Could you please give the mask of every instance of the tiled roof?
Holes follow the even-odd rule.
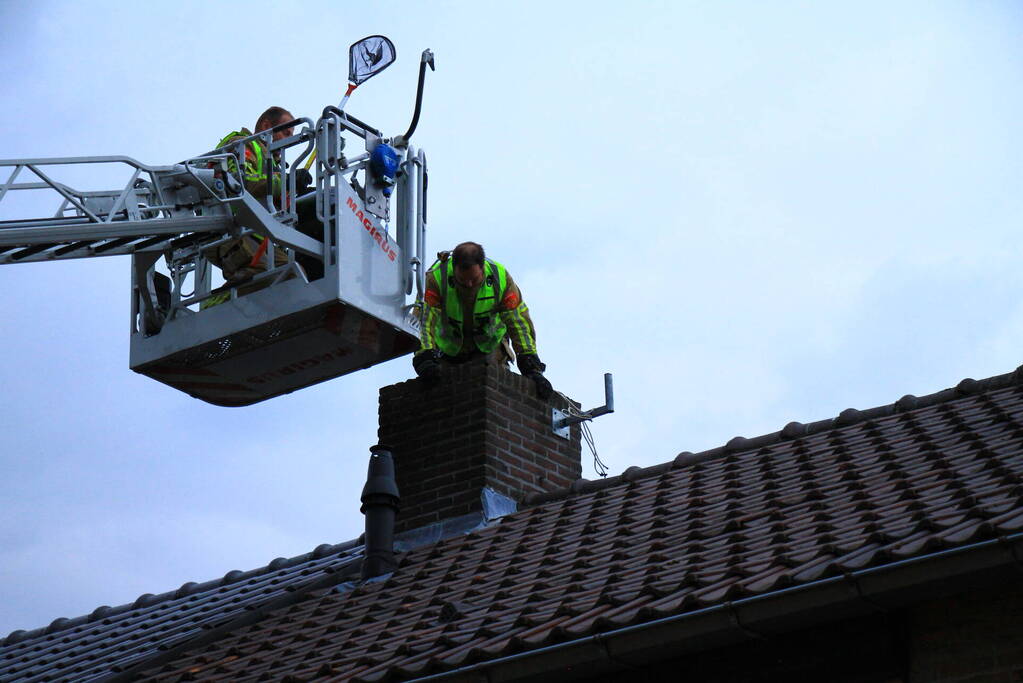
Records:
[[[47,627],[29,632],[15,631],[0,642],[0,681],[90,680],[110,673],[113,668],[144,659],[178,643],[203,636],[223,624],[286,600],[289,596],[336,574],[344,574],[347,566],[358,563],[363,546],[353,542],[339,545],[321,545],[312,552],[292,559],[278,558],[265,567],[247,572],[230,571],[223,578],[201,584],[186,583],[177,590],[160,595],[144,594],[132,604],[114,608],[102,606],[88,615],[71,620],[57,619]]]
[[[306,680],[327,676],[342,680],[392,680],[495,665],[512,658],[544,656],[602,634],[591,650],[614,648],[639,629],[689,624],[689,636],[704,636],[713,628],[733,628],[741,618],[767,626],[791,611],[830,608],[840,595],[873,591],[885,601],[884,585],[896,593],[909,585],[974,570],[964,558],[982,558],[986,568],[1013,561],[1023,520],[1023,395],[1019,372],[982,381],[965,380],[955,389],[866,411],[844,411],[836,420],[804,425],[793,423],[780,432],[750,440],[735,438],[725,447],[697,455],[682,453],[675,461],[599,482],[579,482],[570,490],[536,497],[530,508],[505,518],[500,524],[403,554],[399,569],[385,580],[339,589],[321,589],[205,645],[168,653],[139,670],[154,680]],[[844,581],[856,589],[824,593]],[[756,605],[771,606],[757,615]]]
[[[115,670],[156,680],[404,679],[478,667],[495,667],[519,657],[518,666],[579,647],[578,658],[659,645],[653,629],[671,629],[671,643],[690,637],[709,647],[715,629],[784,628],[785,615],[835,610],[836,600],[871,592],[870,603],[883,602],[913,584],[1014,561],[1023,528],[1023,372],[980,381],[965,380],[954,389],[865,411],[845,410],[837,419],[805,425],[791,423],[779,432],[752,439],[734,438],[726,446],[699,454],[681,453],[674,461],[595,482],[578,481],[570,490],[536,496],[527,508],[491,526],[403,553],[398,570],[384,580],[334,586],[350,578],[360,547],[336,546],[245,575],[222,587],[213,583],[132,606],[9,638],[0,649],[0,680],[85,679]],[[852,588],[826,592],[840,583]]]

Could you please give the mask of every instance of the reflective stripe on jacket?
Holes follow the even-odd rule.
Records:
[[[266,180],[265,163],[267,151],[264,143],[260,139],[256,138],[245,143],[245,147],[242,174],[245,185],[251,194],[261,198],[266,192]],[[233,140],[244,138],[253,135],[247,128],[243,128],[239,131],[233,132],[224,137],[218,144],[218,148],[230,145]],[[280,175],[274,172],[272,192],[275,197],[279,192]],[[236,166],[234,161],[230,160],[228,164],[230,170],[236,173]],[[234,153],[234,148],[227,150]]]

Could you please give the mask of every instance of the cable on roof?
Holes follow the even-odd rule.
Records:
[[[601,478],[606,478],[608,471],[608,467],[600,458],[591,432],[587,421],[592,419],[592,416],[576,407],[572,400],[560,391],[555,390],[556,393],[565,400],[567,407],[563,410],[568,416],[580,418],[585,421],[579,423],[582,436],[593,456],[594,464],[593,462],[594,469]]]

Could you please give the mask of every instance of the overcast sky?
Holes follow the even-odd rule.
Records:
[[[602,373],[614,372],[617,411],[592,425],[598,446],[612,473],[780,429],[789,420],[811,421],[1012,370],[1023,361],[1023,270],[1020,266],[1023,171],[1023,6],[1017,2],[681,2],[177,3],[0,2],[0,109],[5,113],[0,158],[125,154],[150,164],[169,164],[205,151],[273,103],[313,118],[345,90],[347,45],[366,34],[386,33],[397,46],[398,63],[353,94],[348,110],[393,135],[409,124],[420,51],[435,51],[416,142],[427,150],[431,174],[429,253],[475,239],[514,274],[536,321],[540,351],[554,386],[590,407],[603,402]],[[408,357],[245,409],[215,408],[128,370],[130,259],[113,258],[0,267],[4,361],[0,366],[0,635],[213,578],[360,535],[359,499],[370,445],[376,442],[377,388],[413,376]],[[596,476],[584,452],[584,476]]]

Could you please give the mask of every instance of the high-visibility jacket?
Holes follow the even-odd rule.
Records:
[[[428,271],[423,323],[421,329],[421,350],[438,349],[446,355],[453,356],[479,351],[486,354],[494,351],[507,334],[517,355],[536,354],[535,331],[526,306],[517,287],[503,265],[489,259],[485,260],[483,281],[472,298],[472,293],[458,286],[454,278],[453,259],[446,258]]]
[[[256,197],[263,197],[266,193],[266,187],[267,177],[265,164],[268,152],[262,140],[256,138],[245,143],[245,150],[242,174],[245,185],[249,192]],[[245,127],[226,136],[218,143],[217,148],[227,146],[234,140],[249,136],[253,134]],[[280,173],[273,173],[271,191],[275,197],[280,193]],[[233,160],[228,162],[230,171],[235,172],[236,167]]]
[[[225,278],[232,280],[236,275],[243,277],[264,269],[261,263],[267,247],[262,245],[253,250],[247,250],[244,240],[237,238],[205,252],[206,258],[224,271]],[[255,197],[261,198],[266,195],[267,180],[265,162],[268,152],[264,143],[258,137],[245,143],[242,177],[247,190]],[[218,148],[228,146],[232,141],[250,136],[252,134],[246,127],[225,136],[218,144]],[[282,265],[287,259],[285,252],[278,246],[274,246],[274,265]],[[280,188],[280,173],[273,173],[272,191],[276,199]],[[236,172],[237,166],[233,158],[228,161],[228,168],[232,173]],[[263,243],[264,236],[252,233],[251,238],[257,243]],[[221,302],[207,300],[202,307],[207,307]],[[227,150],[234,154],[237,150],[232,148]]]

